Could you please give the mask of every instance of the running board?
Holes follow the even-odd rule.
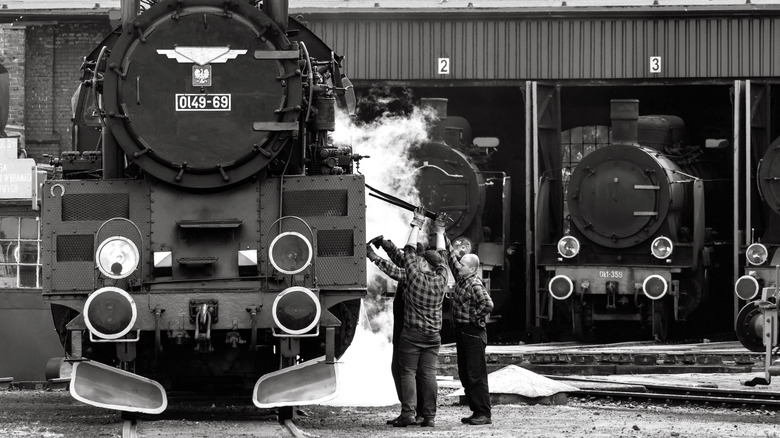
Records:
[[[256,382],[253,393],[252,400],[255,405],[260,408],[267,408],[291,406],[317,404],[330,400],[336,397],[338,393],[338,383],[335,363],[326,363],[325,355],[319,358],[314,359],[264,375]]]
[[[72,367],[70,391],[72,397],[81,402],[98,407],[123,411],[153,414],[159,414],[167,408],[167,396],[163,386],[153,380],[94,361],[86,361],[84,362],[74,362]]]

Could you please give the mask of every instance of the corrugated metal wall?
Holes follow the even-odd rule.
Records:
[[[418,17],[381,15],[375,18],[355,20],[343,13],[339,21],[330,16],[305,16],[310,28],[339,53],[346,56],[346,73],[354,80],[458,80],[597,79],[771,77],[780,75],[780,17],[772,16],[617,18],[598,18],[532,19],[508,16],[451,20],[428,15],[424,21]],[[451,72],[447,75],[437,74],[437,58],[451,58]],[[661,73],[651,74],[650,56],[661,56]]]

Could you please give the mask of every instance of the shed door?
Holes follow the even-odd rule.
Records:
[[[560,90],[558,84],[527,81],[525,90],[526,134],[526,247],[528,255],[526,259],[526,328],[530,330],[534,319],[530,310],[536,308],[535,326],[540,327],[540,319],[550,315],[545,310],[548,306],[543,302],[547,297],[546,293],[539,294],[539,280],[536,274],[536,258],[540,244],[560,237],[563,223],[562,218],[563,202],[561,152],[560,137],[561,133]]]
[[[740,164],[735,164],[733,177],[734,183],[734,232],[733,277],[735,281],[741,274],[743,263],[739,258],[744,246],[749,245],[761,237],[760,235],[753,236],[752,229],[767,230],[770,221],[779,219],[774,214],[762,215],[761,200],[756,191],[759,182],[752,176],[757,175],[756,170],[760,160],[765,156],[771,142],[770,122],[771,118],[771,86],[765,83],[746,80],[734,82],[734,154]],[[733,316],[734,322],[741,305],[735,294]]]

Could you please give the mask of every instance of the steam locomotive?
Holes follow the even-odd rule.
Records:
[[[780,137],[767,146],[762,147],[758,141],[751,145],[748,157],[750,164],[752,186],[746,187],[745,198],[751,200],[746,203],[747,210],[753,212],[752,220],[748,222],[750,226],[750,244],[741,246],[744,265],[743,275],[736,280],[734,286],[735,297],[745,303],[738,313],[735,323],[735,331],[740,343],[750,351],[764,353],[764,376],[755,378],[745,383],[750,386],[771,383],[771,376],[780,375],[780,362],[772,359],[777,355],[778,337],[778,298],[780,294],[780,256],[778,250],[780,243],[780,206],[775,188],[777,181]]]
[[[288,18],[286,1],[266,0],[261,6],[246,0],[166,0],[151,2],[122,1],[123,23],[86,59],[77,110],[76,148],[55,161],[64,177],[45,183],[42,205],[43,298],[52,305],[54,322],[72,366],[71,395],[84,403],[125,412],[157,414],[167,409],[169,389],[245,388],[257,407],[282,407],[291,416],[291,406],[320,402],[334,397],[337,385],[334,362],[348,347],[356,330],[360,300],[366,294],[365,249],[365,183],[352,169],[359,157],[348,147],[334,147],[330,137],[338,105],[354,110],[354,92],[341,70],[341,58],[301,24]]]
[[[447,115],[447,99],[437,98],[422,98],[420,104],[425,107],[431,107],[437,115],[432,124],[429,141],[410,151],[410,157],[415,167],[413,172],[420,195],[420,201],[428,210],[447,214],[445,233],[451,240],[455,249],[463,254],[474,253],[480,257],[480,275],[495,304],[494,311],[488,321],[496,322],[502,312],[511,311],[509,307],[510,293],[508,289],[510,271],[505,259],[509,243],[511,188],[511,179],[505,172],[492,170],[491,157],[500,145],[496,137],[473,137],[470,124],[465,118]]]
[[[639,102],[635,100],[613,100],[611,104],[612,120],[611,143],[585,155],[572,171],[566,193],[570,231],[558,241],[540,244],[537,266],[543,290],[537,316],[578,338],[584,338],[601,324],[612,331],[618,322],[658,339],[666,339],[675,326],[681,325],[708,301],[710,269],[714,266],[717,238],[729,235],[730,225],[722,214],[705,214],[705,200],[728,198],[729,188],[719,191],[716,181],[723,176],[728,180],[729,158],[722,141],[709,141],[707,148],[687,145],[684,122],[677,116],[639,116]],[[540,209],[539,224],[555,219],[544,215],[547,210]]]

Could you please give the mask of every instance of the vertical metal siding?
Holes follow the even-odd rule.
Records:
[[[777,39],[780,17],[689,18],[643,19],[598,18],[545,20],[535,19],[413,20],[317,20],[316,16],[309,19],[309,26],[339,53],[346,56],[346,73],[355,80],[491,80],[687,78],[780,77],[780,43]],[[451,74],[442,76],[437,73],[437,59],[442,57],[451,59]],[[649,56],[661,56],[663,64],[660,74],[649,74]]]

